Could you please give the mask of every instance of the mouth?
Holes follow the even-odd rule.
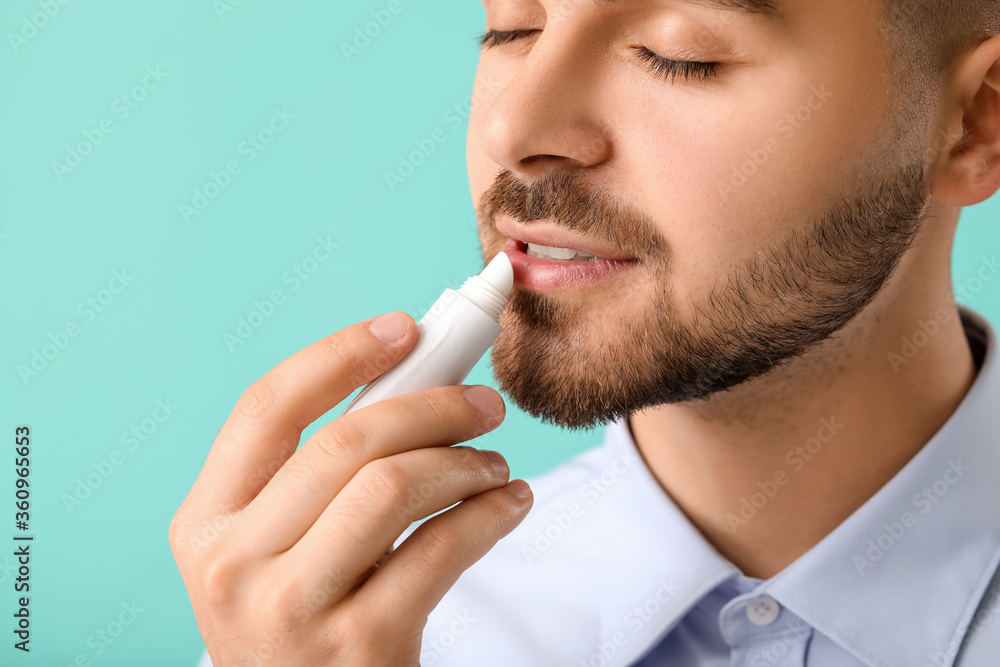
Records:
[[[514,271],[514,281],[517,286],[541,290],[595,286],[637,266],[640,262],[637,258],[629,256],[625,251],[575,234],[563,226],[556,226],[547,221],[535,221],[528,227],[504,217],[496,219],[496,229],[508,240],[503,250],[510,258]]]
[[[637,261],[636,257],[630,256],[619,248],[606,246],[569,232],[564,228],[554,227],[541,222],[533,223],[531,227],[511,223],[503,218],[496,221],[496,229],[510,241],[515,242],[519,251],[531,257],[542,260],[568,262],[597,262],[601,261],[612,262],[619,261],[626,262]]]
[[[598,256],[581,250],[566,248],[561,248],[531,243],[527,243],[518,241],[519,247],[517,248],[529,256],[541,259],[556,261],[598,261]]]
[[[592,253],[574,248],[541,245],[512,238],[508,238],[507,244],[503,249],[510,259],[514,270],[514,281],[516,285],[537,289],[544,289],[591,286],[609,279],[633,267],[640,262],[636,259],[611,259],[603,258]]]

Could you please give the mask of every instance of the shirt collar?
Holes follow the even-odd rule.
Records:
[[[971,348],[986,348],[978,374],[959,406],[927,444],[879,491],[819,543],[764,585],[768,593],[814,627],[869,665],[952,665],[962,638],[1000,560],[1000,425],[997,409],[1000,402],[1000,349],[994,327],[978,314],[962,306],[959,311]],[[900,641],[901,628],[906,628],[906,641]]]
[[[865,663],[872,666],[933,664],[949,667],[1000,559],[1000,430],[997,408],[1000,403],[1000,350],[994,328],[978,314],[962,306],[958,309],[972,348],[986,349],[977,378],[956,410],[928,443],[879,491],[819,543],[759,588]],[[701,598],[722,582],[740,572],[716,551],[665,493],[645,463],[630,467],[635,483],[625,502],[634,502],[648,529],[660,534],[645,536],[643,552],[629,566],[646,571],[646,594],[652,577],[673,585],[669,603],[643,631],[648,646],[659,642]],[[610,459],[642,460],[625,418],[607,425],[604,446]],[[618,591],[601,613],[604,627],[620,624],[643,591]],[[907,628],[907,641],[900,641],[900,628]]]

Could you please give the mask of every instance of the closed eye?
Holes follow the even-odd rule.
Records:
[[[715,62],[689,61],[672,60],[659,55],[644,47],[640,47],[637,52],[638,57],[647,63],[653,73],[673,82],[679,76],[685,79],[696,78],[706,80],[716,75],[719,63]]]
[[[501,45],[506,43],[513,42],[541,31],[537,29],[520,29],[511,31],[487,30],[484,34],[477,38],[480,48],[485,49]]]
[[[650,71],[656,75],[674,82],[680,77],[686,80],[692,78],[706,80],[716,75],[719,63],[715,62],[689,61],[673,60],[660,56],[646,47],[642,47],[637,50],[637,56],[645,62]],[[541,31],[537,29],[522,29],[506,31],[494,30],[490,29],[476,39],[482,49],[487,49],[523,39]]]

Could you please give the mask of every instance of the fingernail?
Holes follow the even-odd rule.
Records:
[[[521,499],[528,499],[532,494],[531,490],[528,484],[523,480],[518,479],[510,482],[505,487],[516,496]]]
[[[462,391],[468,401],[479,413],[482,417],[494,417],[500,414],[502,407],[502,401],[498,393],[489,387],[481,385],[474,385]]]
[[[406,316],[401,313],[396,311],[380,316],[367,325],[373,335],[386,342],[394,342],[400,340],[406,332],[407,326]]]
[[[503,456],[498,452],[491,450],[480,450],[489,460],[493,467],[499,475],[506,476],[509,472],[509,468]]]

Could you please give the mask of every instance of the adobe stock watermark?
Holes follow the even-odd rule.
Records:
[[[983,290],[987,283],[993,280],[1000,272],[1000,262],[995,254],[990,258],[982,257],[980,265],[975,275],[970,277],[963,283],[955,286],[956,297],[964,304],[968,304]]]
[[[451,447],[452,451],[461,451],[459,464],[449,458],[437,469],[425,472],[422,480],[409,489],[405,501],[396,503],[394,507],[394,513],[401,526],[408,527],[414,520],[419,520],[436,510],[428,510],[427,503],[433,500],[438,490],[446,484],[450,476],[454,477],[463,475],[462,470],[478,468],[480,464],[477,448],[463,447],[464,448]],[[481,443],[488,439],[489,431],[480,428],[470,439],[479,438]]]
[[[925,170],[929,169],[942,155],[950,152],[956,143],[963,138],[964,133],[960,132],[952,133],[947,132],[943,128],[937,127],[934,133],[934,141],[924,149],[924,166]]]
[[[790,619],[785,618],[785,629],[780,636],[775,636],[771,644],[766,646],[755,652],[748,664],[752,667],[765,667],[780,664],[791,648],[804,640],[804,635],[810,632],[809,628],[803,625],[796,626]]]
[[[110,649],[121,637],[127,629],[135,624],[140,615],[144,612],[145,608],[138,606],[136,600],[129,602],[122,601],[119,606],[120,610],[115,612],[111,620],[97,628],[86,638],[86,647],[91,649],[90,653],[82,652],[78,653],[65,666],[61,663],[56,667],[91,667],[93,659],[100,657]]]
[[[176,512],[170,526],[171,542],[175,541],[190,549],[194,555],[201,555],[207,552],[213,543],[233,526],[233,519],[239,513],[234,512],[215,516],[195,526],[186,526]],[[232,507],[246,507],[260,492],[296,450],[299,444],[299,435],[293,434],[275,441],[271,449],[272,455],[268,462],[259,466],[255,474],[242,480],[247,488],[241,491]],[[248,416],[258,416],[269,399],[263,397],[259,379],[242,394],[234,409]]]
[[[902,336],[899,349],[886,353],[887,360],[894,373],[899,373],[900,369],[908,365],[931,341],[940,331],[942,326],[950,322],[953,310],[946,304],[936,310],[932,318],[917,321],[915,329],[909,336]],[[1000,273],[1000,262],[995,254],[990,258],[983,257],[977,272],[963,283],[954,286],[954,295],[961,304],[968,306],[993,278]]]
[[[277,630],[265,634],[256,647],[247,651],[241,664],[251,667],[265,667],[272,664],[271,660],[278,652],[289,637],[318,612],[328,610],[329,600],[334,593],[344,593],[346,588],[354,584],[353,578],[345,575],[339,565],[326,571],[323,582],[311,589],[306,597],[297,601],[291,608],[291,615],[298,625],[286,622]],[[422,666],[431,665],[459,640],[477,620],[467,612],[460,614],[456,612],[452,623],[434,639],[422,646],[420,660]]]
[[[232,518],[228,515],[220,515],[215,517],[209,522],[205,522],[196,533],[189,536],[186,541],[195,555],[201,555],[207,552],[210,546],[232,526]]]
[[[920,667],[946,667],[951,666],[961,647],[975,632],[971,627],[965,637],[955,636],[951,638],[943,651],[927,652],[927,661]]]
[[[109,106],[112,115],[102,119],[93,127],[84,128],[81,132],[83,138],[71,145],[66,145],[63,161],[55,160],[51,163],[53,171],[59,182],[82,165],[86,158],[92,154],[116,128],[115,119],[122,123],[131,116],[147,98],[152,91],[156,90],[169,75],[157,65],[147,67],[141,81],[130,89],[116,97]]]
[[[737,514],[727,513],[725,519],[730,530],[735,534],[752,519],[777,495],[781,488],[789,483],[791,475],[783,469],[777,469],[769,479],[757,482],[757,490],[748,496],[740,497],[740,506]],[[804,444],[796,446],[785,454],[784,460],[791,468],[792,473],[800,472],[844,427],[836,421],[835,417],[820,419],[821,425],[815,436],[808,439]]]
[[[126,461],[127,455],[137,452],[175,412],[180,407],[168,396],[154,400],[154,406],[148,415],[122,432],[119,441],[125,450],[114,449],[104,458],[90,462],[92,470],[82,477],[76,477],[76,485],[72,493],[63,493],[61,499],[65,508],[70,515],[92,497],[93,493],[112,477]]]
[[[236,148],[237,158],[227,160],[223,167],[218,171],[210,168],[206,182],[192,189],[192,198],[178,205],[179,215],[186,224],[190,224],[192,218],[198,216],[231,185],[235,177],[241,174],[244,166],[251,163],[273,143],[279,134],[284,132],[295,116],[287,111],[287,106],[281,109],[273,108],[271,118],[256,131],[245,137]]]
[[[311,589],[307,597],[296,602],[291,609],[291,615],[299,626],[304,625],[315,613],[328,609],[330,596],[336,592],[343,592],[353,581],[338,567],[326,570],[322,584]],[[457,643],[457,642],[477,620],[466,611],[460,614],[456,611],[453,622],[435,638],[421,647],[420,665],[424,666],[431,665]],[[265,634],[257,646],[245,652],[243,665],[250,667],[266,667],[286,642],[299,628],[291,622],[285,622],[280,629]]]
[[[769,162],[780,149],[783,143],[793,139],[802,128],[813,119],[815,115],[834,94],[825,84],[811,86],[809,95],[804,103],[777,121],[774,126],[775,134],[769,137],[756,149],[747,149],[747,158],[738,164],[734,164],[728,180],[718,180],[717,189],[724,204],[731,195],[744,186]]]
[[[980,604],[970,623],[970,625],[965,637],[966,643],[974,636],[985,630],[995,619],[1000,612],[1000,588],[995,587],[988,590]]]
[[[275,442],[272,449],[273,455],[267,464],[261,465],[253,476],[242,481],[247,483],[247,490],[241,492],[233,507],[246,507],[259,493],[297,449],[300,437],[294,435]],[[207,552],[212,544],[232,527],[234,518],[239,513],[217,515],[208,520],[201,522],[199,526],[189,528],[181,524],[171,523],[171,530],[176,531],[179,540],[196,555],[201,555]],[[253,396],[254,384],[242,395],[236,407],[246,414],[256,412],[261,403],[259,399]],[[247,399],[252,406],[245,408]]]
[[[434,664],[437,660],[443,656],[463,637],[470,627],[478,621],[467,611],[460,613],[456,611],[452,615],[453,620],[448,627],[428,642],[424,642],[421,647],[420,662],[421,667],[427,667]]]
[[[8,32],[8,40],[15,54],[32,39],[58,15],[63,7],[69,4],[70,0],[38,0],[37,4],[39,11],[23,16],[19,32]]]
[[[658,586],[654,593],[640,604],[636,605],[623,616],[622,625],[631,630],[631,636],[623,630],[616,631],[606,640],[595,643],[595,650],[585,658],[580,658],[578,662],[579,667],[607,667],[622,648],[627,645],[631,637],[639,632],[645,625],[656,617],[676,596],[683,588],[671,578],[665,580],[661,578],[656,582]]]
[[[280,288],[274,288],[266,297],[253,301],[253,307],[247,315],[238,317],[235,330],[222,332],[223,341],[230,353],[234,353],[238,347],[244,343],[272,317],[279,306],[286,302],[287,294]],[[288,293],[294,293],[320,269],[329,259],[339,244],[332,242],[330,235],[324,237],[317,237],[315,246],[309,253],[281,274],[281,284],[288,285]]]
[[[877,5],[879,10],[882,14],[879,28],[884,39],[895,39],[899,35],[900,27],[908,25],[913,16],[922,6],[927,4],[929,0],[895,0],[887,6],[882,0],[873,0]]]
[[[338,591],[343,592],[345,588],[354,583],[342,570],[339,565],[332,568],[328,568],[320,585],[311,588],[307,596],[298,600],[290,609],[291,617],[300,627],[318,612],[327,608],[331,595]],[[272,660],[287,640],[299,627],[287,620],[279,629],[264,634],[261,641],[254,648],[248,649],[241,664],[247,667],[263,667],[272,664]]]
[[[347,63],[350,63],[372,44],[393,22],[405,9],[409,2],[405,3],[401,0],[389,0],[384,7],[369,12],[371,20],[355,26],[351,41],[341,41],[339,47],[341,52]]]
[[[918,524],[919,517],[928,513],[948,494],[952,487],[959,483],[972,468],[962,464],[961,459],[948,460],[948,466],[943,472],[942,476],[913,496],[910,503],[917,512],[903,512],[896,521],[882,523],[883,532],[866,542],[866,549],[853,557],[853,562],[860,576],[864,576],[867,570],[871,568],[902,540],[908,531]]]
[[[233,12],[243,4],[244,0],[214,0],[213,7],[220,21],[224,21],[227,15]]]
[[[18,365],[17,372],[24,386],[28,386],[31,380],[38,377],[69,345],[83,330],[80,322],[75,319],[70,319],[54,333],[50,331],[47,336],[48,342],[43,343],[40,348],[31,349],[29,362]],[[81,319],[84,325],[91,323],[110,306],[134,279],[125,266],[119,270],[113,270],[111,279],[107,282],[106,286],[93,295],[80,302],[76,309],[76,313]]]
[[[410,312],[418,313],[420,317],[414,317],[418,322],[425,317],[432,319],[441,314],[457,297],[457,293],[468,277],[455,278],[454,275],[447,278],[442,282],[440,287],[441,291],[436,293],[432,301],[425,301],[423,306],[405,311]]]
[[[473,94],[462,101],[457,102],[443,112],[442,121],[446,127],[438,127],[430,131],[426,136],[413,141],[415,148],[407,153],[397,154],[397,166],[393,171],[385,170],[383,176],[386,184],[390,192],[394,192],[410,178],[435,154],[438,147],[446,142],[451,134],[463,126],[468,120],[472,112],[485,99],[491,96],[500,89],[499,81],[487,75],[476,79],[473,88]]]
[[[622,478],[639,459],[632,451],[623,451],[617,455],[599,475],[590,479],[579,488],[578,494],[587,504],[575,501],[568,503],[564,511],[550,511],[550,522],[541,528],[537,528],[530,537],[531,543],[521,545],[520,552],[526,563],[532,565],[558,541],[574,527],[584,516],[588,507],[592,506]]]
[[[897,352],[887,352],[887,359],[894,373],[898,373],[901,367],[906,366],[929,342],[940,330],[942,325],[946,324],[952,319],[949,311],[940,307],[935,313],[933,318],[917,321],[917,329],[909,336],[901,337],[902,344]]]

